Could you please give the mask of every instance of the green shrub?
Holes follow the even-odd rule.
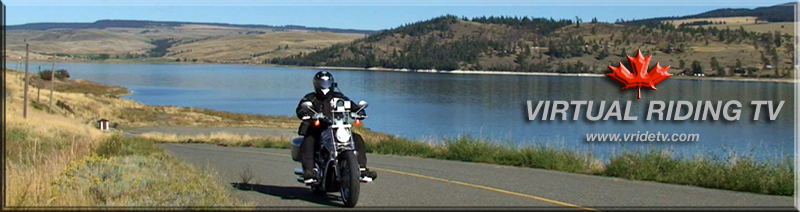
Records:
[[[63,69],[59,69],[61,70],[57,70],[54,75],[56,79],[63,80],[69,78],[70,78],[70,76],[67,70]],[[53,75],[51,70],[45,70],[39,72],[39,78],[46,81],[51,81],[51,75]]]

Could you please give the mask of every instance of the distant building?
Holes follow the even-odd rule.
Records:
[[[102,131],[109,131],[109,121],[105,119],[101,119],[97,121],[99,129]]]

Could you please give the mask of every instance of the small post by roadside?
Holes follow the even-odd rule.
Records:
[[[28,87],[29,81],[28,72],[29,74],[28,68],[29,62],[28,64],[29,56],[29,44],[27,43],[27,39],[25,39],[26,47],[25,68],[25,76],[24,74],[25,79],[24,92],[23,97],[24,95],[23,104],[23,118],[25,119],[27,118],[28,104]]]
[[[54,51],[53,54],[53,61],[51,71],[51,85],[50,100],[49,113],[53,114],[52,113],[53,101],[53,96],[55,81],[54,72],[55,74],[55,69],[56,51]]]

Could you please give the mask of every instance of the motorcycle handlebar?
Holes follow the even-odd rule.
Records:
[[[328,118],[324,116],[315,114],[314,116],[306,116],[302,117],[302,120],[328,120]]]
[[[329,123],[332,121],[327,117],[326,117],[322,115],[316,114],[312,116],[306,116],[302,117],[302,120],[307,121],[312,120],[316,120],[323,121]],[[365,115],[361,116],[363,115],[352,114],[351,117],[351,118],[359,120],[363,120],[368,118],[369,117]]]

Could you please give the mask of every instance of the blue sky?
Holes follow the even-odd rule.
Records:
[[[396,27],[403,24],[429,19],[439,15],[450,14],[469,17],[499,15],[574,19],[577,15],[587,22],[596,17],[603,22],[614,22],[617,18],[634,19],[668,16],[678,16],[695,14],[719,8],[753,8],[763,6],[769,6],[790,2],[785,0],[765,0],[761,1],[729,0],[692,1],[688,0],[666,1],[622,1],[560,0],[538,1],[508,0],[437,0],[376,1],[360,0],[309,0],[287,1],[267,0],[263,1],[247,0],[216,1],[204,0],[189,1],[185,0],[160,1],[154,0],[82,0],[66,1],[44,0],[8,0],[3,2],[6,6],[6,25],[13,25],[38,22],[92,22],[102,19],[209,22],[239,24],[300,25],[304,26],[377,30]]]

